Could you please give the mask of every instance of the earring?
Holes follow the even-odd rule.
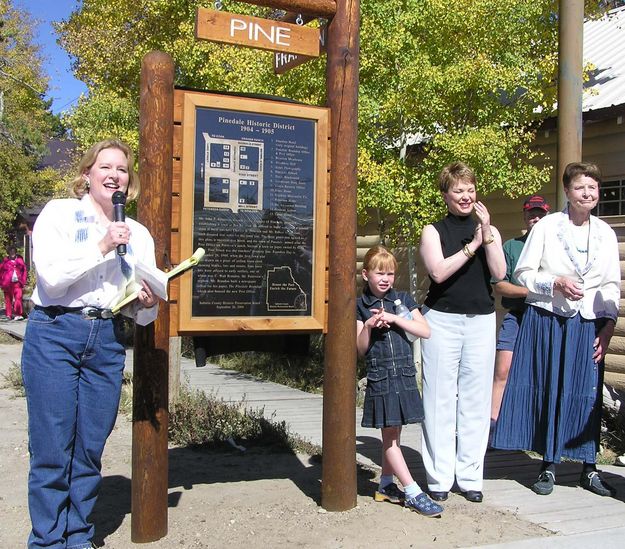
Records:
[[[90,179],[87,177],[85,177],[85,188],[88,192],[90,188]]]

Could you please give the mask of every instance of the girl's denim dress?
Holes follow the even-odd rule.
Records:
[[[420,422],[424,417],[423,403],[416,383],[416,370],[413,358],[412,345],[401,328],[392,325],[387,329],[372,329],[370,344],[365,357],[367,368],[367,385],[361,426],[378,428],[403,425]],[[357,319],[364,322],[373,315],[369,310],[382,308],[394,313],[395,309],[394,301],[399,298],[409,310],[417,309],[417,304],[409,294],[391,289],[382,300],[376,297],[366,288],[362,296],[357,301]]]

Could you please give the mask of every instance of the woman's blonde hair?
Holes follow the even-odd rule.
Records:
[[[84,177],[86,172],[92,167],[101,151],[110,148],[119,150],[123,152],[128,162],[128,185],[126,193],[128,199],[133,200],[137,198],[139,194],[140,188],[139,178],[134,170],[134,156],[130,147],[123,142],[117,139],[106,139],[91,146],[84,154],[77,168],[77,174],[72,181],[70,185],[70,190],[73,195],[78,198],[82,198],[89,190],[87,182]]]
[[[381,245],[376,245],[367,251],[363,261],[363,269],[367,271],[380,270],[388,270],[397,271],[398,265],[396,258],[387,248]]]

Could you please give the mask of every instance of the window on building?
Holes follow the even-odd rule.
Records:
[[[610,216],[625,215],[625,178],[608,181],[603,181],[601,185],[600,192],[599,202],[592,214],[599,216]]]

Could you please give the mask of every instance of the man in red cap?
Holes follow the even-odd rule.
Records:
[[[528,235],[534,225],[549,213],[551,207],[541,195],[533,195],[526,199],[523,205],[523,216],[527,232],[523,235],[505,242],[503,248],[507,267],[505,279],[494,282],[495,293],[501,296],[502,306],[508,310],[503,320],[498,336],[491,409],[491,432],[499,415],[502,399],[512,360],[514,346],[525,307],[525,301],[528,291],[525,287],[520,285],[513,275],[515,268]]]

